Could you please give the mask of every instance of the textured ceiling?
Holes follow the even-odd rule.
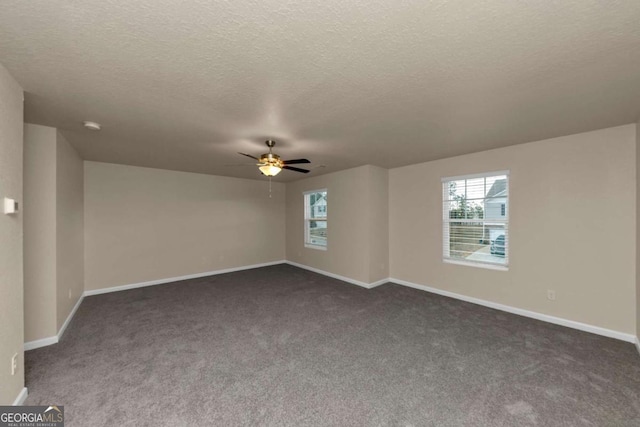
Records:
[[[3,0],[0,4],[0,61],[22,85],[26,93],[25,121],[58,127],[85,159],[248,178],[261,178],[255,167],[227,165],[248,162],[235,152],[265,153],[263,141],[269,137],[279,141],[275,151],[285,158],[308,157],[315,175],[366,164],[389,168],[514,144],[634,122],[640,115],[640,1],[589,0],[539,1],[485,0],[434,1],[416,0],[232,1],[110,0]],[[82,120],[95,120],[104,126],[97,134],[83,129]],[[276,178],[282,182],[306,176],[285,170]]]

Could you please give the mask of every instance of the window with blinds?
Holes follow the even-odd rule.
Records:
[[[443,258],[445,262],[450,262],[503,269],[508,266],[508,254],[509,242],[508,225],[509,203],[509,175],[508,171],[446,178],[442,178],[443,190]]]

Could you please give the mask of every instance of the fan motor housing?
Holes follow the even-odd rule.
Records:
[[[279,156],[275,154],[271,153],[264,153],[266,154],[262,154],[259,160],[262,163],[268,164],[275,165],[282,167],[283,163]]]

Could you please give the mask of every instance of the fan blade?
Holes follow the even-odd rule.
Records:
[[[285,166],[287,165],[283,166],[283,169],[286,169],[298,172],[305,173],[309,173],[310,171],[305,169],[295,168],[297,167]]]
[[[286,165],[292,164],[296,164],[311,163],[308,159],[294,159],[292,160],[286,160],[282,162]]]
[[[251,158],[256,160],[260,160],[258,158],[253,156],[249,154],[239,152],[237,153]]]

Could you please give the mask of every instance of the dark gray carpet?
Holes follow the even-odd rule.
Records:
[[[631,344],[536,321],[393,284],[367,290],[287,265],[270,267],[85,298],[60,344],[26,353],[28,404],[64,404],[68,426],[234,426],[238,425],[315,426],[503,426],[640,425],[640,356]]]

